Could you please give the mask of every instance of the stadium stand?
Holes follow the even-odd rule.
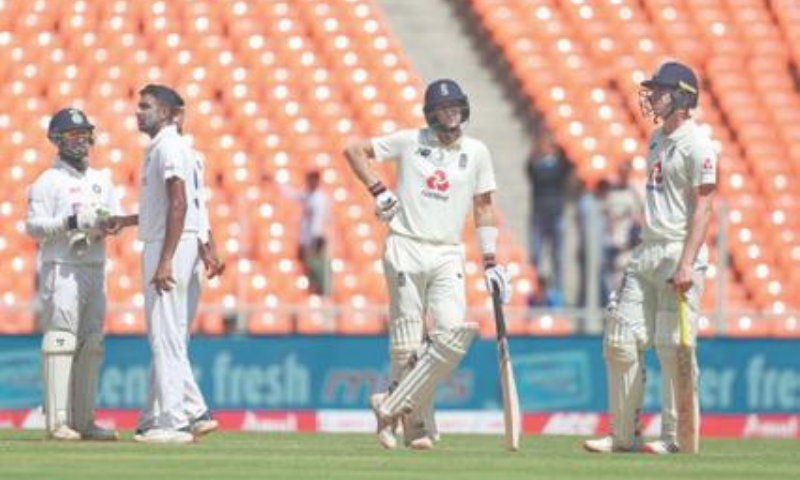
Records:
[[[154,1],[6,0],[0,2],[0,152],[11,164],[2,172],[5,187],[0,199],[0,259],[11,271],[3,276],[1,333],[28,333],[36,328],[28,305],[34,294],[35,246],[24,234],[25,187],[51,162],[52,150],[43,137],[51,113],[68,104],[84,108],[100,129],[92,161],[112,175],[127,211],[136,211],[139,161],[146,138],[137,131],[133,113],[138,89],[151,81],[173,85],[189,100],[187,130],[207,159],[212,223],[229,264],[229,275],[208,284],[196,328],[203,333],[222,334],[225,316],[243,312],[247,330],[254,334],[368,334],[381,332],[386,298],[380,271],[381,227],[372,215],[371,201],[344,167],[340,152],[350,136],[376,134],[421,124],[421,83],[373,0],[279,0],[264,2],[237,0]],[[800,99],[797,89],[800,60],[800,8],[792,0],[733,0],[726,2],[691,0],[466,0],[489,39],[507,61],[525,100],[544,117],[586,181],[595,182],[613,172],[618,162],[641,154],[649,126],[638,113],[636,86],[664,57],[679,57],[697,67],[705,81],[699,117],[720,143],[723,172],[721,194],[729,208],[725,229],[732,269],[726,276],[726,297],[717,299],[717,270],[710,270],[706,307],[724,304],[729,311],[769,312],[775,319],[763,324],[752,316],[730,316],[728,329],[741,334],[800,335],[795,317],[784,314],[800,306],[800,187],[796,181],[800,151]],[[299,184],[307,169],[319,169],[334,201],[333,295],[327,300],[308,294],[308,284],[295,258],[299,207],[282,200],[274,182]],[[108,289],[112,305],[107,326],[109,333],[143,333],[138,252],[134,231],[109,241]],[[468,238],[468,298],[485,335],[493,332],[474,239]],[[521,247],[503,232],[500,247],[518,280],[514,307],[524,309],[525,295],[535,289],[535,276]],[[565,334],[573,328],[564,318],[511,316],[509,328],[514,334]],[[712,335],[715,323],[708,321],[703,331]]]
[[[24,236],[25,188],[51,162],[52,150],[44,138],[44,127],[51,113],[68,104],[84,108],[98,127],[98,141],[93,154],[94,166],[107,168],[119,188],[125,210],[136,212],[139,162],[146,139],[136,128],[134,113],[138,90],[149,81],[171,84],[186,96],[189,105],[186,130],[206,158],[212,222],[230,268],[225,278],[208,283],[194,330],[210,334],[224,333],[224,317],[243,311],[247,330],[254,334],[373,334],[383,331],[387,298],[379,268],[383,227],[373,218],[371,201],[344,166],[340,151],[352,135],[372,135],[421,124],[421,82],[389,31],[377,5],[372,0],[319,0],[252,2],[238,0],[162,1],[111,0],[107,1],[0,1],[0,78],[6,103],[0,111],[0,148],[5,158],[16,160],[6,174],[0,214],[7,219],[0,234],[0,255],[17,277],[32,280],[6,285],[1,333],[26,333],[34,330],[33,315],[24,308],[33,296],[35,245]],[[334,200],[333,292],[329,301],[309,294],[307,281],[296,259],[298,206],[282,200],[275,182],[298,185],[307,169],[321,169],[324,183]],[[109,242],[108,292],[112,306],[107,324],[108,333],[133,334],[143,333],[141,280],[135,231],[128,231]],[[517,305],[522,305],[535,277],[525,264],[523,251],[504,233],[501,240],[523,285]],[[487,299],[473,238],[470,239],[469,298],[472,306],[486,307]],[[477,319],[488,324],[491,318],[486,314]]]
[[[716,1],[628,0],[468,0],[487,37],[503,55],[531,108],[542,113],[576,164],[578,174],[591,183],[607,175],[617,162],[641,153],[649,126],[638,112],[637,87],[662,60],[675,57],[691,63],[705,80],[698,117],[719,143],[722,162],[721,196],[728,208],[727,237],[733,274],[726,278],[727,296],[721,300],[729,310],[769,311],[773,318],[754,321],[752,316],[731,316],[727,321],[730,332],[745,335],[796,335],[796,317],[787,313],[798,308],[797,263],[800,258],[797,226],[798,210],[797,159],[800,152],[798,140],[798,96],[796,31],[799,9],[790,1],[767,2],[756,0]],[[715,272],[712,268],[708,277],[706,307],[717,305]],[[639,156],[637,166],[642,171],[643,159]],[[706,322],[706,331],[712,330],[712,322]],[[712,246],[717,233],[712,231]]]

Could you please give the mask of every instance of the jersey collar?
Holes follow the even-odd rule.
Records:
[[[68,162],[57,156],[54,165],[55,167],[65,171],[70,175],[76,177],[83,177],[87,175],[89,171],[89,168],[82,172],[75,168]]]

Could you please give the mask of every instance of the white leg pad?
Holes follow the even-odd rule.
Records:
[[[410,372],[404,377],[393,391],[380,406],[380,414],[389,417],[395,417],[401,414],[411,412],[425,404],[426,399],[432,398],[435,389],[439,382],[448,378],[458,365],[468,350],[477,332],[477,326],[470,324],[447,330],[434,332],[431,336],[431,342],[424,351]]]
[[[606,358],[609,405],[613,443],[613,449],[628,450],[633,448],[639,433],[638,419],[642,404],[644,388],[644,365],[642,356],[633,343],[627,344],[605,345],[604,352]]]
[[[45,418],[47,431],[53,432],[62,426],[70,426],[71,421],[70,402],[70,390],[72,369],[76,346],[76,336],[68,331],[49,331],[44,334],[42,344],[42,370]]]
[[[661,439],[667,443],[676,443],[677,437],[677,418],[675,394],[675,381],[677,377],[678,371],[677,348],[672,346],[662,346],[656,345],[656,351],[659,359],[661,370],[661,400],[662,404],[661,415]]]
[[[73,428],[80,432],[88,432],[94,425],[96,404],[98,376],[104,354],[103,335],[94,333],[89,335],[80,346],[75,356],[71,395],[72,419]]]

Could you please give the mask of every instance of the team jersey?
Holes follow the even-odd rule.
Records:
[[[82,208],[96,208],[101,206],[108,210],[110,214],[117,215],[121,213],[119,200],[109,176],[103,172],[90,168],[83,172],[77,170],[63,160],[57,159],[52,167],[41,174],[30,188],[26,224],[27,232],[39,242],[40,258],[43,263],[59,263],[84,264],[103,263],[106,258],[105,242],[100,234],[87,234],[75,230],[67,231],[66,218],[76,213]]]
[[[162,241],[165,237],[168,205],[166,182],[173,177],[182,180],[185,186],[187,206],[183,235],[198,235],[204,225],[201,194],[202,161],[189,144],[178,132],[174,125],[167,125],[152,140],[146,151],[142,168],[138,235],[140,240],[147,242]]]
[[[433,243],[460,245],[465,221],[475,196],[495,190],[496,186],[490,153],[485,145],[478,140],[464,136],[452,145],[442,146],[431,129],[426,128],[418,130],[403,130],[387,136],[371,139],[377,161],[397,161],[397,181],[396,192],[399,202],[400,210],[390,223],[390,230],[398,234]]]
[[[687,120],[677,130],[666,136],[661,128],[657,129],[650,138],[647,160],[647,172],[645,218],[645,223],[642,236],[644,241],[682,241],[686,239],[694,207],[694,190],[701,185],[715,185],[717,181],[717,156],[710,138],[691,120]]]

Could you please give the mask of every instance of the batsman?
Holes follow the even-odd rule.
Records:
[[[105,263],[105,223],[112,214],[119,214],[119,202],[109,176],[89,167],[89,153],[94,141],[94,128],[82,110],[66,107],[55,114],[49,123],[47,136],[59,151],[53,166],[40,175],[30,189],[26,226],[27,233],[39,242],[39,265],[38,277],[43,308],[42,375],[47,437],[56,440],[117,440],[117,432],[99,427],[94,423],[98,376],[104,353],[103,322],[106,310]]]
[[[657,125],[648,142],[645,218],[641,244],[636,248],[627,267],[616,297],[607,308],[605,320],[604,355],[606,361],[611,429],[611,436],[585,441],[584,448],[591,452],[603,453],[637,451],[660,454],[696,451],[699,420],[696,384],[697,368],[694,351],[697,318],[700,306],[708,255],[704,242],[711,218],[717,180],[717,157],[711,139],[692,119],[691,111],[698,106],[699,89],[697,77],[689,67],[677,62],[666,62],[659,67],[652,77],[641,84],[640,104],[643,115],[653,118]],[[654,346],[661,366],[662,431],[660,439],[642,445],[638,421],[644,390],[644,351]],[[689,327],[682,336],[682,324]],[[676,413],[678,404],[682,407],[680,416]]]
[[[459,85],[449,78],[433,81],[426,89],[423,108],[428,128],[399,131],[386,136],[358,141],[347,147],[345,154],[351,168],[373,196],[378,219],[389,224],[383,259],[384,272],[390,297],[389,343],[390,347],[390,391],[373,395],[369,401],[376,416],[378,441],[386,448],[397,447],[396,428],[402,421],[405,444],[412,449],[431,449],[438,438],[433,412],[436,386],[452,374],[468,350],[477,331],[477,326],[466,322],[465,252],[461,237],[468,212],[472,209],[487,281],[498,284],[502,299],[507,302],[511,293],[509,278],[504,268],[495,261],[498,234],[492,197],[496,188],[490,153],[483,143],[462,133],[470,114],[469,101]],[[395,193],[381,181],[370,165],[371,160],[396,162],[398,179]],[[426,317],[431,319],[431,329],[426,329]]]

